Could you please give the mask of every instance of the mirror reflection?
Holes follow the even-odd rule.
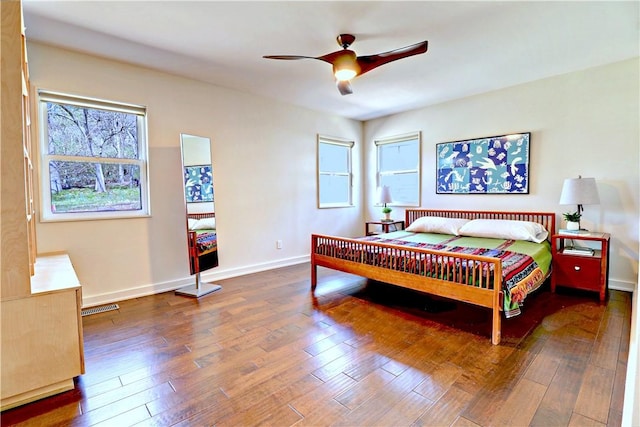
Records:
[[[199,297],[221,289],[219,285],[201,283],[200,273],[207,270],[218,266],[217,232],[215,215],[214,186],[210,139],[203,137],[185,134],[181,134],[181,146],[184,193],[186,209],[187,236],[190,271],[195,277],[195,284],[176,291],[177,294]]]

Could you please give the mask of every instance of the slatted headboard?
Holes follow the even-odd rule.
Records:
[[[187,216],[189,218],[196,219],[209,218],[213,218],[215,217],[215,213],[213,212],[210,212],[206,213],[188,213]]]
[[[409,225],[418,218],[426,216],[437,216],[449,218],[484,219],[501,219],[527,221],[538,223],[544,226],[549,233],[549,240],[556,231],[556,214],[547,212],[518,212],[496,211],[453,210],[421,209],[407,209],[405,213],[405,226]]]

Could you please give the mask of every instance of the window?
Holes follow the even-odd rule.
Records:
[[[351,153],[354,142],[332,138],[318,136],[318,208],[342,207],[353,206],[352,201],[352,158]]]
[[[144,107],[61,94],[40,90],[39,97],[41,171],[41,216],[43,221],[61,221],[149,216],[147,169],[146,112]]]
[[[388,138],[375,141],[377,152],[377,187],[389,186],[393,201],[392,205],[403,206],[420,206],[421,156],[420,149],[421,135],[419,132],[406,135]]]

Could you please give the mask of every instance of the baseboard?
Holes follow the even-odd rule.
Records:
[[[283,259],[277,261],[246,266],[233,269],[222,270],[214,269],[208,270],[207,272],[201,273],[201,280],[208,282],[222,280],[246,275],[279,268],[310,262],[310,255]],[[193,282],[193,277],[189,279]]]
[[[624,291],[629,292],[633,292],[637,289],[637,284],[633,282],[630,282],[613,279],[609,278],[609,289]]]
[[[82,308],[86,308],[156,294],[175,290],[185,286],[192,285],[194,282],[193,276],[189,276],[181,279],[142,286],[114,292],[87,296],[83,295],[83,304]],[[310,261],[310,255],[290,258],[264,263],[250,265],[237,268],[225,269],[218,267],[201,273],[201,280],[207,282],[213,282],[283,267],[304,263]],[[609,289],[632,292],[636,289],[636,283],[610,279],[609,284]]]
[[[82,308],[86,308],[156,294],[175,290],[190,285],[194,284],[194,277],[190,276],[184,278],[117,291],[95,295],[83,295]],[[201,273],[201,280],[205,282],[214,282],[222,280],[293,265],[301,264],[310,261],[310,255],[283,259],[275,261],[228,269],[224,269],[220,267]]]

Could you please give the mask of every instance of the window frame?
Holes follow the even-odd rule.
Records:
[[[147,110],[145,106],[68,94],[41,89],[37,89],[37,96],[39,148],[40,176],[40,222],[54,222],[117,219],[151,217],[150,202],[148,149],[149,151]],[[54,103],[133,114],[137,116],[137,131],[138,159],[106,157],[98,157],[68,156],[56,154],[49,154],[48,145],[48,132],[47,103]],[[72,212],[52,212],[51,190],[50,161],[70,161],[91,163],[114,164],[126,164],[138,166],[140,172],[139,181],[141,208],[136,210]]]
[[[394,200],[392,203],[387,203],[388,206],[400,206],[417,207],[421,206],[421,187],[422,181],[421,177],[422,169],[422,144],[421,131],[382,138],[373,141],[376,148],[376,188],[380,188],[384,185],[389,186],[390,191]],[[412,140],[417,140],[417,146],[418,150],[417,157],[417,165],[415,169],[410,169],[381,171],[382,149],[383,147],[387,148],[394,144],[398,145]],[[408,174],[416,174],[415,185],[417,194],[415,194],[415,200],[406,200],[398,199],[398,195],[403,193],[394,185],[383,178]],[[383,206],[376,199],[375,206]]]
[[[335,208],[354,207],[353,198],[353,149],[355,142],[347,139],[317,135],[316,155],[317,171],[317,205],[319,209]],[[348,200],[345,202],[337,202],[321,203],[321,177],[326,176],[347,177],[348,187]],[[322,144],[333,145],[343,147],[347,149],[347,171],[337,172],[322,171],[320,163],[320,149]]]

